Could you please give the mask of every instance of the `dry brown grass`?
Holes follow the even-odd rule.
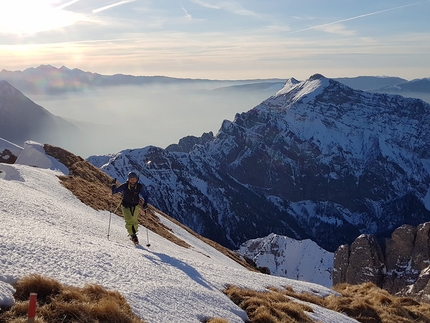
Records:
[[[430,323],[430,304],[419,303],[411,298],[394,296],[382,289],[371,283],[366,283],[359,285],[352,285],[344,284],[338,285],[332,288],[343,296],[330,295],[324,298],[308,293],[297,293],[290,287],[280,290],[276,288],[269,287],[267,292],[258,292],[231,286],[227,287],[224,292],[235,303],[247,312],[251,323],[313,322],[305,313],[313,311],[311,307],[293,302],[289,297],[317,305],[342,313],[363,323]]]
[[[313,312],[312,308],[308,305],[295,302],[288,297],[285,292],[272,288],[271,290],[263,292],[255,291],[247,289],[242,289],[236,286],[228,286],[223,292],[237,305],[246,311],[251,323],[291,323],[295,322],[304,323],[315,323],[305,312]]]
[[[201,323],[229,323],[229,321],[225,319],[219,318],[211,318],[207,320],[205,320]]]
[[[16,301],[12,308],[5,312],[0,312],[0,323],[14,323],[27,322],[28,308],[29,303],[28,299],[31,292],[37,293],[37,300],[36,323],[67,322],[92,323],[112,322],[113,323],[145,323],[134,314],[123,296],[119,293],[115,291],[109,291],[98,285],[88,285],[82,288],[65,286],[53,279],[37,275],[30,275],[19,280],[15,286],[16,292],[14,295]]]
[[[338,284],[333,289],[340,293],[343,297],[330,296],[326,298],[327,303],[326,307],[337,311],[345,313],[350,316],[361,322],[376,322],[389,323],[396,322],[400,323],[415,322],[430,323],[430,304],[420,303],[408,297],[397,297],[390,294],[384,290],[371,283],[366,283],[359,285]]]

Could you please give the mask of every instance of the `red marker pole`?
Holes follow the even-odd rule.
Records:
[[[35,321],[36,310],[37,300],[37,294],[35,293],[30,293],[29,305],[28,314],[28,323],[34,323]]]

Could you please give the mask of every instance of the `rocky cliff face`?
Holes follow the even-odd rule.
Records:
[[[392,233],[391,237],[384,242],[384,253],[380,244],[373,235],[361,235],[350,245],[343,245],[339,247],[334,256],[333,284],[345,283],[358,284],[370,281],[394,294],[413,296],[425,302],[430,301],[429,295],[430,289],[430,221],[417,226],[404,225],[398,228]]]
[[[248,112],[237,114],[234,121],[224,121],[214,139],[188,140],[171,151],[155,147],[122,151],[115,155],[91,157],[88,160],[112,176],[124,181],[128,171],[134,170],[141,171],[141,178],[152,193],[151,203],[199,233],[231,248],[237,248],[244,241],[274,233],[297,239],[311,239],[326,250],[334,252],[340,244],[351,244],[359,234],[372,234],[379,238],[388,236],[401,224],[417,225],[430,220],[430,140],[430,106],[421,100],[404,98],[399,96],[356,91],[340,83],[315,74],[304,82],[288,81],[283,89]],[[149,167],[143,166],[146,160],[152,161]],[[191,149],[192,142],[198,142]]]

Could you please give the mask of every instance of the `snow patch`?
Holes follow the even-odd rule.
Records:
[[[66,175],[70,174],[69,173],[68,168],[53,157],[46,154],[42,144],[32,141],[26,141],[24,144],[24,148],[17,158],[16,164],[26,165],[45,169],[49,169],[58,171]]]

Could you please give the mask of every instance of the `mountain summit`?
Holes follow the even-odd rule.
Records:
[[[418,99],[409,99],[399,96],[359,91],[316,73],[304,82],[288,81],[283,89],[249,111],[236,115],[234,121],[225,120],[213,140],[203,140],[189,151],[170,151],[155,147],[123,151],[113,156],[95,156],[87,159],[113,177],[124,179],[128,171],[138,170],[152,193],[152,203],[201,234],[229,247],[237,247],[244,241],[274,233],[297,239],[310,238],[326,250],[333,251],[341,244],[350,243],[361,233],[370,233],[383,238],[403,223],[415,225],[430,220],[430,141],[430,105]],[[143,167],[145,160],[152,160],[151,167]]]

